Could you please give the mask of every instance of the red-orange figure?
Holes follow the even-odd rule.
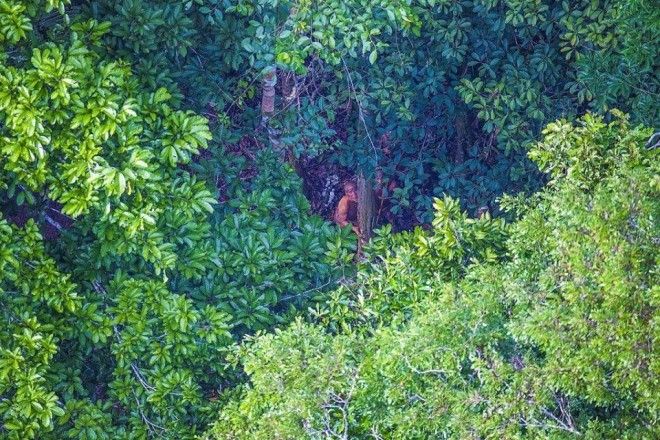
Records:
[[[361,236],[357,217],[357,189],[355,183],[351,181],[347,181],[343,183],[344,195],[339,202],[334,215],[335,222],[341,227],[351,224],[353,230],[359,237]]]

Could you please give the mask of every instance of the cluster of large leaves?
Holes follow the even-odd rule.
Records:
[[[0,186],[20,204],[26,198],[39,204],[50,198],[62,205],[62,213],[74,218],[85,215],[85,223],[94,237],[99,264],[130,254],[141,254],[139,265],[151,264],[158,273],[173,268],[178,261],[199,258],[180,229],[185,226],[191,232],[205,228],[199,214],[212,211],[215,197],[189,174],[181,172],[177,165],[189,161],[191,155],[207,145],[210,135],[206,121],[199,116],[171,109],[168,105],[169,94],[163,88],[152,94],[139,89],[126,64],[105,60],[88,48],[84,39],[95,40],[108,28],[89,22],[75,26],[69,44],[60,46],[50,43],[33,50],[29,62],[22,63],[7,53],[8,61],[0,69],[0,113],[2,120],[0,147],[3,171]]]
[[[660,37],[660,12],[653,1],[643,0],[620,1],[606,13],[605,20],[612,28],[612,33],[607,37],[613,39],[601,50],[584,52],[578,61],[578,81],[586,87],[593,99],[591,104],[593,108],[602,111],[617,108],[630,113],[635,120],[652,127],[657,127],[660,123],[660,110],[656,104],[660,92],[659,55],[660,48],[655,43]]]
[[[460,274],[438,271],[452,256],[444,252],[429,256],[424,245],[419,247],[419,259],[410,258],[410,244],[402,243],[369,267],[359,287],[345,290],[337,296],[344,307],[334,316],[353,325],[336,326],[334,337],[324,326],[297,322],[287,330],[254,339],[235,353],[253,382],[222,412],[210,438],[532,438],[653,438],[660,411],[658,404],[658,284],[657,261],[658,213],[657,150],[644,149],[650,130],[630,128],[623,118],[607,125],[601,118],[588,116],[576,126],[561,122],[548,127],[545,139],[533,150],[537,155],[546,154],[542,168],[554,171],[555,183],[533,200],[507,202],[521,217],[510,226],[506,261],[482,261],[466,266]],[[367,295],[384,290],[391,292],[389,317],[382,321],[361,317],[381,313],[384,294]],[[581,166],[574,158],[588,156],[593,178],[575,171]],[[452,222],[456,236],[470,235],[476,227]],[[569,148],[552,153],[551,146],[564,140]],[[445,237],[441,227],[427,237]],[[413,296],[414,304],[406,304],[405,294]],[[399,258],[412,264],[398,265]],[[406,292],[398,288],[407,281]]]
[[[268,328],[290,319],[293,314],[313,301],[319,300],[343,272],[351,270],[355,237],[348,228],[340,230],[317,216],[311,214],[308,200],[304,196],[300,179],[288,165],[282,165],[277,155],[268,149],[258,152],[253,161],[247,161],[241,156],[235,156],[218,147],[212,157],[191,165],[197,175],[207,180],[220,182],[222,202],[212,218],[212,267],[199,282],[181,281],[178,288],[189,291],[193,285],[195,298],[201,301],[219,301],[224,310],[232,316],[232,322],[237,332],[242,333]]]
[[[2,220],[0,224],[2,252],[0,256],[0,301],[2,312],[0,363],[1,433],[8,438],[51,438],[106,439],[155,434],[170,436],[190,435],[197,426],[204,426],[199,414],[209,403],[224,367],[222,349],[232,341],[228,316],[212,304],[201,308],[185,296],[172,293],[162,282],[139,280],[118,276],[106,290],[99,282],[92,282],[89,292],[72,283],[71,277],[59,271],[55,262],[46,252],[36,224],[31,220],[21,229]]]
[[[53,429],[52,438],[108,438],[157,430],[191,432],[198,420],[185,415],[200,410],[200,378],[208,377],[205,367],[221,364],[216,351],[201,353],[203,347],[222,347],[230,340],[228,319],[216,305],[201,306],[182,295],[173,294],[162,282],[144,280],[152,275],[162,275],[210,258],[200,240],[208,236],[209,225],[203,215],[212,212],[216,199],[205,186],[179,167],[211,139],[205,119],[168,107],[169,94],[163,88],[152,94],[139,88],[127,65],[102,58],[94,46],[108,26],[88,22],[75,25],[66,44],[47,43],[30,51],[30,45],[8,37],[2,47],[3,64],[0,68],[0,152],[2,207],[7,210],[29,204],[14,220],[22,225],[21,216],[33,217],[21,228],[2,223],[3,257],[1,276],[3,318],[2,433],[13,438],[45,438]],[[57,256],[72,273],[64,276],[45,250],[38,227],[47,225],[68,236],[57,243]],[[52,6],[20,2],[18,8],[27,17],[37,16],[42,5],[47,13]],[[127,280],[114,272],[122,268],[143,279]],[[69,216],[69,232],[55,219]],[[203,266],[184,272],[187,276],[199,276]]]
[[[11,0],[2,0],[0,3],[0,45],[15,44],[28,38],[33,28],[32,20],[37,16],[54,11],[64,14],[65,5],[69,4],[71,0],[23,0],[19,1]]]
[[[68,16],[52,12],[52,3],[19,2],[17,7],[0,4],[0,20],[25,29],[25,35],[0,41],[0,196],[0,209],[14,224],[1,225],[0,300],[4,314],[0,334],[2,345],[0,384],[0,435],[16,438],[189,438],[216,416],[219,390],[236,377],[225,366],[223,349],[244,332],[272,326],[334,281],[336,261],[350,262],[348,235],[309,215],[309,207],[301,193],[299,181],[290,168],[278,166],[273,157],[262,161],[275,171],[242,185],[242,168],[221,149],[207,150],[210,133],[206,119],[177,109],[168,89],[145,86],[125,62],[113,60],[101,45],[110,25],[82,20],[67,28]],[[227,159],[215,168],[193,163],[201,151]],[[209,188],[224,180],[232,190],[222,207]],[[50,238],[44,241],[39,231],[45,231]]]
[[[55,262],[45,253],[37,226],[31,221],[22,229],[10,226],[5,219],[0,219],[0,300],[2,320],[0,326],[0,419],[3,425],[0,431],[9,438],[34,438],[41,432],[52,428],[55,417],[64,413],[53,390],[54,385],[48,376],[52,374],[51,363],[57,351],[60,340],[66,337],[70,316],[81,308],[81,300],[69,278],[58,271]]]

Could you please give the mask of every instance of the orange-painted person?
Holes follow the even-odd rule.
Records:
[[[344,196],[340,200],[335,211],[334,218],[335,222],[341,227],[351,224],[353,230],[360,238],[360,233],[357,216],[357,191],[356,184],[350,180],[343,183]]]

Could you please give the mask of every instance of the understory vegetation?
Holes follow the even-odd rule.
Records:
[[[659,158],[660,10],[652,0],[589,0],[0,0],[0,439],[148,439],[655,439],[660,415]],[[359,234],[331,222],[345,181],[357,181]]]
[[[507,224],[487,217],[468,219],[453,199],[437,200],[432,230],[390,235],[384,232],[374,241],[371,252],[382,257],[365,263],[356,282],[340,288],[316,314],[316,325],[299,319],[286,329],[251,339],[235,351],[234,356],[251,380],[222,412],[210,438],[463,438],[654,438],[658,413],[658,294],[657,251],[658,181],[657,150],[644,150],[649,131],[629,129],[623,120],[608,124],[589,115],[575,127],[564,121],[547,126],[544,141],[530,151],[542,170],[551,172],[551,185],[530,200],[508,199],[503,203],[517,220]]]

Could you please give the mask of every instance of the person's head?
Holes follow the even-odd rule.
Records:
[[[345,181],[343,184],[343,188],[345,196],[346,196],[352,201],[357,201],[357,189],[356,184],[352,181]]]

